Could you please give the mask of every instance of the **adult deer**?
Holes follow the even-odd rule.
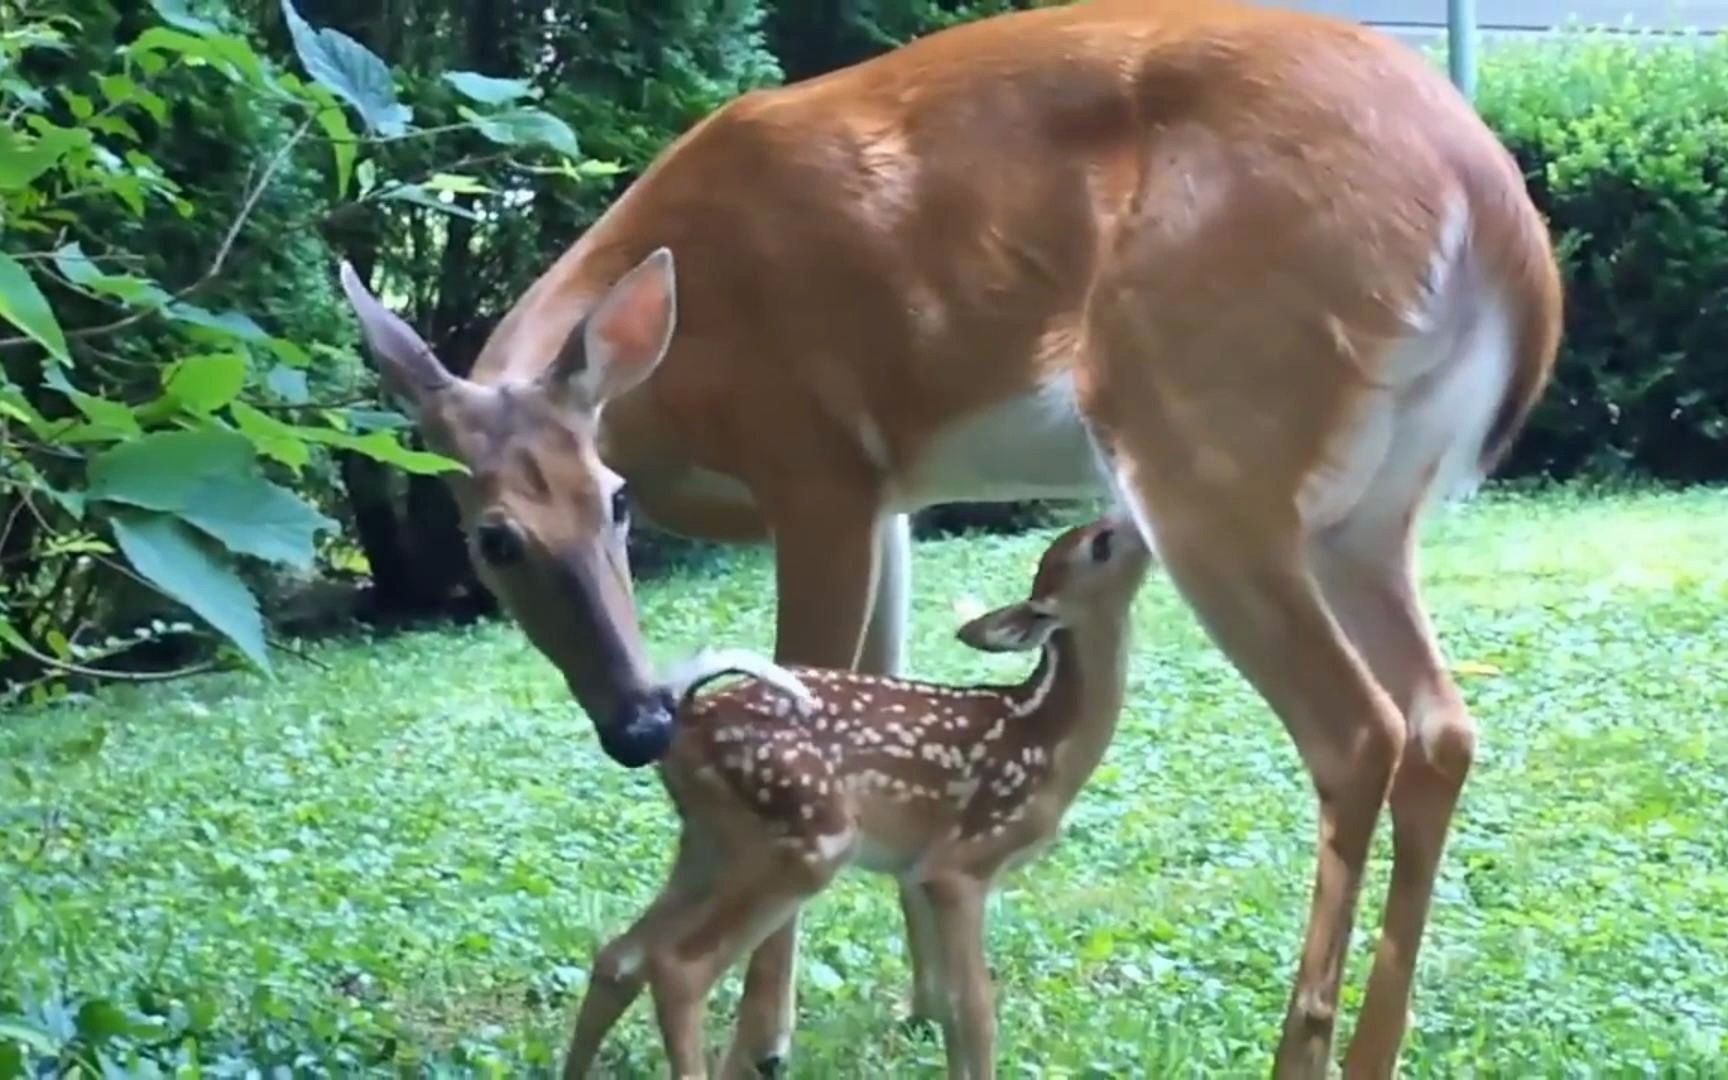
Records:
[[[1275,1062],[1280,1075],[1322,1076],[1330,1058],[1338,987],[1371,835],[1389,800],[1395,859],[1380,942],[1346,1070],[1384,1076],[1395,1066],[1435,875],[1477,734],[1418,599],[1413,548],[1421,507],[1492,469],[1546,383],[1557,345],[1561,295],[1549,239],[1513,161],[1452,87],[1420,57],[1372,31],[1321,17],[1199,0],[1099,0],[969,23],[828,76],[739,98],[681,136],[512,308],[466,381],[453,379],[408,328],[346,278],[370,344],[431,442],[471,466],[455,483],[486,579],[569,683],[614,759],[641,765],[665,751],[671,703],[645,679],[619,536],[627,500],[665,527],[699,536],[774,541],[780,662],[886,671],[898,667],[906,608],[907,511],[932,502],[1116,492],[1209,633],[1286,726],[1317,790],[1320,837],[1311,911]],[[790,919],[754,953],[727,1072],[785,1054],[791,1022],[796,923]]]

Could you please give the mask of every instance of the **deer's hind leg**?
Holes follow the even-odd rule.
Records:
[[[1329,1069],[1343,962],[1352,933],[1369,845],[1405,739],[1402,714],[1339,625],[1308,561],[1313,499],[1336,496],[1353,478],[1331,473],[1333,442],[1343,430],[1370,441],[1386,433],[1363,360],[1323,314],[1288,314],[1269,304],[1226,319],[1204,317],[1178,301],[1198,288],[1240,293],[1234,272],[1201,252],[1189,266],[1172,262],[1129,286],[1107,277],[1095,287],[1077,385],[1079,403],[1122,496],[1175,585],[1214,642],[1278,717],[1294,743],[1315,790],[1319,828],[1309,916],[1275,1059],[1276,1075],[1321,1078]]]
[[[1405,1031],[1416,962],[1450,822],[1474,756],[1476,726],[1444,661],[1417,593],[1412,515],[1395,513],[1384,518],[1354,521],[1317,542],[1313,561],[1333,610],[1404,717],[1406,737],[1389,796],[1395,852],[1381,935],[1358,1023],[1345,1062],[1347,1075],[1391,1076]]]

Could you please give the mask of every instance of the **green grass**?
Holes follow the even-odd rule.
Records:
[[[273,682],[241,674],[209,677],[6,718],[0,733],[0,991],[45,1045],[83,1029],[125,1032],[157,1060],[256,1061],[349,1072],[357,1066],[534,1072],[556,1061],[590,953],[652,894],[668,855],[673,822],[652,774],[610,766],[550,668],[505,624],[317,647]],[[1408,1076],[1725,1076],[1728,1064],[1728,494],[1496,497],[1437,515],[1423,549],[1428,598],[1451,656],[1494,669],[1462,678],[1484,732],[1426,936],[1405,1068]],[[1313,804],[1288,738],[1157,577],[1140,597],[1129,709],[1120,735],[1049,856],[1011,879],[990,913],[1004,1076],[1265,1075],[1299,941],[1312,871]],[[811,1077],[939,1075],[939,1045],[896,1028],[905,975],[897,908],[883,878],[847,878],[807,909],[795,1073]],[[1021,595],[1048,533],[919,545],[913,663],[918,673],[965,680],[1018,674],[1027,660],[970,653],[952,639],[958,598],[993,603]],[[663,652],[717,642],[766,648],[772,634],[766,558],[756,551],[703,578],[669,580],[644,589],[644,623]],[[1379,917],[1390,844],[1382,826],[1349,964],[1341,1039],[1348,1036]],[[644,998],[609,1043],[617,1075],[656,1077],[664,1068]],[[715,998],[710,1031],[718,1044],[736,991],[735,975]]]

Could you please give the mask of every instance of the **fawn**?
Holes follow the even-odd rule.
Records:
[[[908,909],[908,939],[940,986],[918,986],[914,1012],[932,1011],[942,1025],[949,1076],[993,1076],[994,1006],[983,950],[983,905],[999,876],[1036,855],[1054,839],[1066,810],[1099,762],[1112,737],[1121,707],[1131,603],[1153,558],[1132,522],[1110,517],[1065,532],[1043,553],[1028,598],[980,616],[959,629],[959,638],[980,651],[1041,651],[1031,676],[1015,686],[950,686],[825,669],[780,669],[732,650],[679,685],[675,736],[659,769],[682,826],[665,888],[634,924],[600,951],[576,1021],[565,1076],[585,1077],[606,1033],[647,983],[674,1076],[705,1076],[702,1027],[706,996],[725,970],[850,865],[895,876],[922,900]],[[729,665],[756,678],[695,699],[694,689]]]

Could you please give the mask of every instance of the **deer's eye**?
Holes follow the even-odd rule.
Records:
[[[1105,529],[1094,536],[1091,543],[1091,557],[1094,562],[1101,563],[1108,561],[1112,553],[1113,533],[1111,529]]]
[[[501,521],[489,521],[477,526],[475,538],[476,548],[483,559],[493,566],[507,567],[518,563],[523,557],[524,545],[520,534],[512,525]]]
[[[629,503],[627,495],[626,486],[621,485],[612,493],[610,506],[612,520],[615,526],[621,528],[627,524],[629,516]]]

